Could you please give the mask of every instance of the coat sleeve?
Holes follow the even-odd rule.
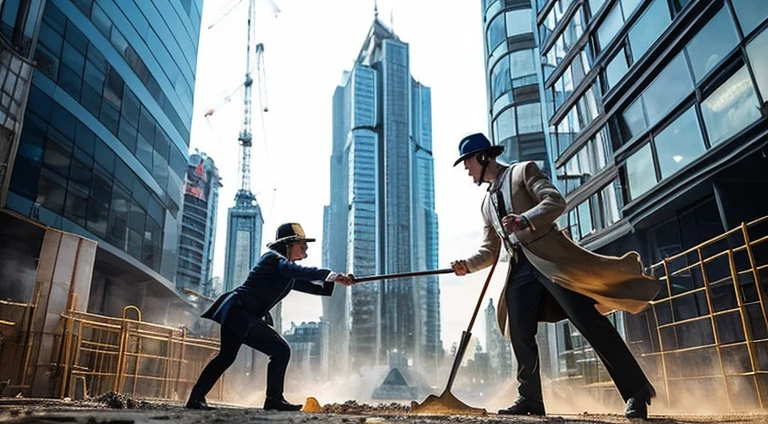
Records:
[[[466,259],[469,272],[475,272],[492,265],[496,256],[495,254],[500,247],[501,242],[489,218],[486,213],[486,204],[488,197],[486,196],[481,209],[484,223],[483,236],[483,240],[478,252]]]
[[[286,277],[294,279],[313,280],[325,280],[327,276],[331,273],[331,270],[322,268],[310,267],[305,267],[281,257],[279,260],[278,267],[280,274]]]
[[[298,291],[310,294],[326,296],[331,296],[334,289],[335,283],[331,281],[325,281],[321,284],[309,280],[295,279],[293,288]]]
[[[524,185],[532,197],[536,199],[538,203],[530,209],[522,214],[526,218],[532,223],[535,228],[540,229],[548,228],[563,212],[566,206],[565,200],[557,188],[552,184],[548,178],[539,168],[535,162],[529,162],[524,165],[523,174]]]

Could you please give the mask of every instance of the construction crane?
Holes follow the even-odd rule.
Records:
[[[252,69],[252,56],[251,52],[255,26],[255,6],[256,0],[248,0],[246,62],[246,70],[244,82],[223,95],[209,108],[205,112],[204,116],[207,118],[211,116],[221,107],[231,101],[235,93],[243,88],[243,118],[241,130],[238,137],[241,152],[239,160],[239,168],[241,176],[241,184],[235,199],[238,204],[252,204],[255,198],[251,190],[251,160],[252,134],[251,130],[252,114],[252,97],[253,79],[251,75]],[[254,50],[256,73],[258,80],[260,109],[262,113],[268,112],[264,63],[264,47],[262,43],[257,43]],[[243,0],[237,0],[224,7],[228,9],[207,28],[212,28],[220,22],[240,4]],[[279,14],[279,9],[272,0],[258,0],[267,2],[275,15]]]

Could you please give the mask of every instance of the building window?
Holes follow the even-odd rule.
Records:
[[[515,107],[510,107],[502,112],[495,121],[495,130],[496,142],[500,143],[516,135],[515,114]]]
[[[646,143],[643,147],[629,157],[626,162],[626,168],[629,187],[629,195],[631,199],[635,199],[655,186],[657,182],[651,147],[650,143]]]
[[[691,41],[686,48],[696,82],[699,82],[712,69],[719,64],[726,55],[738,44],[739,40],[737,33],[729,14],[727,8],[723,7],[696,35]]]
[[[621,80],[628,70],[628,64],[624,48],[622,47],[614,57],[610,61],[606,67],[605,72],[605,90],[606,92],[617,84]]]
[[[532,32],[532,25],[534,21],[531,13],[531,9],[520,9],[512,11],[506,13],[507,36],[509,37]]]
[[[706,149],[694,106],[690,108],[681,115],[667,127],[654,137],[655,145],[662,179],[668,177],[687,165],[692,161],[702,155]]]
[[[756,28],[768,17],[768,2],[752,0],[731,0],[738,20],[745,36],[752,32]]]
[[[740,131],[753,122],[760,118],[759,103],[746,66],[742,66],[738,71],[713,93],[702,102],[702,112],[710,142],[713,145],[723,141]]]
[[[687,94],[693,90],[693,85],[684,55],[680,54],[672,60],[652,83],[648,87],[642,95],[648,118],[649,124],[652,125],[657,122]]]
[[[616,2],[600,25],[597,31],[598,44],[601,49],[605,49],[613,39],[621,28],[624,22],[620,5]]]
[[[667,0],[654,0],[630,30],[628,34],[629,42],[633,58],[635,62],[641,58],[649,48],[664,31],[671,21],[670,13],[667,4]]]
[[[611,184],[602,189],[601,194],[602,198],[603,216],[606,227],[620,220],[621,216],[620,212],[622,206],[619,201],[621,199],[619,182],[617,180]]]
[[[750,63],[760,92],[764,101],[768,98],[768,30],[764,30],[748,44],[746,48]]]
[[[533,103],[529,104],[521,105],[517,107],[518,121],[519,119],[518,129],[519,134],[538,132],[542,131],[542,120],[540,108],[540,103]]]
[[[488,50],[492,51],[500,44],[505,40],[505,14],[501,14],[496,16],[489,26],[488,28],[487,39]]]

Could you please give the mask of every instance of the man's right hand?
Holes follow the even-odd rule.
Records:
[[[459,260],[451,262],[451,267],[453,268],[455,275],[460,276],[466,275],[469,272],[468,267],[466,261],[462,260]]]

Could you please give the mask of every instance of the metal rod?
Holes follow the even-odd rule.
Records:
[[[390,274],[378,275],[362,277],[354,277],[353,279],[354,283],[359,283],[371,281],[380,280],[421,276],[454,273],[453,267],[444,269],[421,271],[402,273]]]

